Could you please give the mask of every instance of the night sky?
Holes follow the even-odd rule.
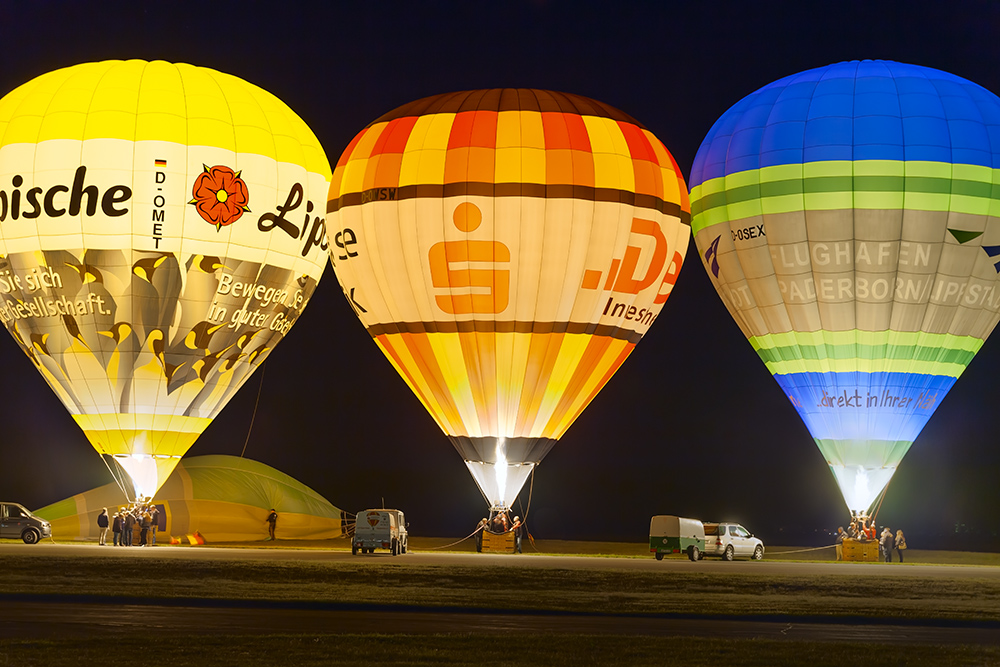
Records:
[[[888,59],[943,69],[1000,94],[1000,6],[987,2],[861,2],[815,3],[679,2],[332,3],[262,2],[88,3],[0,0],[0,95],[47,71],[87,61],[136,58],[188,62],[236,75],[275,93],[311,126],[334,164],[352,137],[369,122],[399,105],[427,95],[477,88],[534,87],[592,96],[635,117],[662,140],[687,176],[699,144],[715,120],[742,97],[782,76],[843,60]],[[656,323],[633,354],[536,471],[529,521],[532,534],[545,538],[645,540],[650,515],[664,513],[741,522],[771,544],[824,539],[811,531],[835,528],[848,514],[833,477],[798,416],[726,311],[702,269],[693,242],[674,291]],[[302,481],[351,513],[384,502],[405,509],[414,535],[462,536],[471,531],[487,507],[458,454],[356,320],[330,267],[296,327],[190,450],[187,456],[245,453]],[[993,336],[931,418],[889,486],[879,522],[907,530],[911,547],[968,545],[976,542],[1000,547],[1000,449],[993,421],[1000,397],[996,382],[1000,342]],[[111,481],[103,463],[58,400],[12,340],[0,340],[0,498],[36,508]],[[246,440],[259,390],[259,408]]]

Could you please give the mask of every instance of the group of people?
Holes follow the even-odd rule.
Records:
[[[159,519],[159,509],[151,503],[134,503],[126,507],[122,507],[109,517],[108,508],[103,508],[97,520],[100,531],[99,542],[101,546],[106,546],[106,536],[110,529],[113,535],[113,546],[155,546]]]
[[[502,534],[513,530],[515,541],[515,553],[522,553],[522,537],[525,531],[524,525],[519,516],[514,516],[512,520],[507,509],[493,513],[490,519],[482,518],[478,525],[476,530],[477,550],[481,551],[483,538],[482,535],[485,530],[497,534]]]
[[[905,537],[901,529],[894,534],[889,527],[884,527],[881,533],[877,534],[874,520],[863,517],[853,519],[846,531],[842,526],[838,528],[836,539],[836,560],[843,560],[843,541],[848,540],[855,540],[863,542],[878,541],[879,545],[880,560],[891,563],[893,551],[897,553],[899,562],[904,562],[904,553],[907,548]]]

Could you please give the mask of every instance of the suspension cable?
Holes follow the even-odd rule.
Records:
[[[101,454],[100,458],[105,464],[108,470],[116,484],[122,492],[125,498],[130,505],[133,502],[130,498],[122,480],[119,477],[108,463],[106,459],[106,455]]]
[[[243,458],[249,441],[258,407],[262,389],[265,369],[267,361],[265,360],[260,367],[260,381],[257,395],[245,443],[242,451],[241,452],[240,458]]]

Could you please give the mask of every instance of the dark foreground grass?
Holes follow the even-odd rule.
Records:
[[[35,641],[0,641],[0,667],[79,667],[83,665],[118,664],[184,667],[267,665],[271,667],[300,667],[371,664],[376,665],[549,665],[553,666],[683,664],[689,667],[728,665],[771,667],[778,665],[800,665],[841,667],[852,664],[951,667],[1000,664],[1000,647],[936,646],[887,647],[870,644],[795,642],[753,639],[741,640],[635,636],[629,637],[581,635],[410,635],[376,634],[368,635],[311,635],[221,636],[206,638],[201,636]]]
[[[902,577],[860,576],[847,567],[842,575],[773,575],[762,572],[753,573],[602,570],[571,570],[511,567],[410,565],[403,559],[376,562],[270,561],[230,561],[116,557],[47,557],[38,554],[4,557],[1,595],[108,596],[146,598],[288,601],[349,605],[409,606],[517,610],[578,611],[605,613],[674,613],[730,615],[785,615],[925,620],[1000,621],[1000,579],[948,577],[949,567],[932,577]]]

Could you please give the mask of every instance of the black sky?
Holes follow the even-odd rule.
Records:
[[[43,72],[86,61],[137,58],[187,62],[231,73],[265,88],[289,104],[315,131],[333,164],[352,137],[371,120],[408,101],[433,94],[476,88],[535,87],[582,94],[615,106],[641,121],[667,145],[687,176],[700,141],[724,110],[755,89],[786,75],[843,60],[885,58],[943,69],[1000,93],[1000,5],[988,2],[580,2],[226,2],[92,3],[0,0],[0,96]],[[684,270],[661,316],[636,351],[540,466],[535,479],[530,520],[535,536],[644,540],[650,515],[660,513],[740,520],[771,543],[782,543],[788,531],[835,527],[847,514],[835,482],[798,416],[727,313],[701,268],[692,243]],[[329,267],[313,300],[287,339],[248,383],[189,451],[189,455],[241,453],[260,387],[260,403],[245,454],[291,474],[352,513],[382,501],[406,510],[415,534],[464,536],[474,526],[486,506],[460,458],[355,319]],[[1000,520],[1000,450],[992,418],[1000,400],[994,377],[1000,363],[1000,341],[990,340],[925,427],[890,486],[880,518],[945,547],[957,523],[996,536]],[[36,508],[111,480],[103,464],[65,410],[13,341],[0,340],[0,497]]]

